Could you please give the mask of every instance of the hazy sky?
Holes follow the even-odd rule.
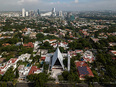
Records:
[[[48,10],[50,11],[54,6],[56,9],[57,10],[65,10],[69,11],[67,10],[71,11],[69,10],[75,11],[79,11],[83,10],[81,11],[90,10],[115,10],[116,8],[116,0],[0,0],[0,11],[14,11],[18,10],[18,11],[22,9],[23,8],[25,8],[27,10],[35,10],[39,8],[41,10]]]

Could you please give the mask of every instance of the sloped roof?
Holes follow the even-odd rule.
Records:
[[[36,67],[38,66],[32,66],[28,74],[29,75],[34,74],[35,70],[36,71],[41,69]]]
[[[63,57],[59,49],[58,47],[54,54],[52,59],[52,63],[51,68],[51,70],[57,60],[58,59],[63,69],[64,69],[63,58]]]
[[[75,64],[78,70],[79,78],[84,78],[85,75],[86,77],[86,75],[94,77],[94,76],[91,70],[87,64],[88,63],[86,63],[83,61],[77,61],[79,62],[75,62]]]

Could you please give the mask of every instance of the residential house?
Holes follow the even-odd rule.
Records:
[[[94,76],[91,70],[87,64],[87,63],[84,62],[86,61],[76,61],[75,64],[77,68],[77,71],[79,75],[79,79],[81,80],[85,80],[85,76],[88,75],[86,76],[94,77]]]

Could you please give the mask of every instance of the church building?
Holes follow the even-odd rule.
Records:
[[[50,58],[49,67],[50,70],[55,69],[59,69],[64,70],[63,57],[58,47],[57,49],[52,57]]]

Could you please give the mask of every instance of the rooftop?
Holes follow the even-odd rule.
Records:
[[[41,69],[36,67],[38,66],[32,66],[28,74],[29,75],[34,74],[35,70],[36,71]]]
[[[78,72],[80,79],[84,79],[84,75],[85,77],[86,75],[94,77],[94,76],[91,70],[87,64],[83,61],[77,61],[79,62],[75,62],[75,64],[78,70]]]

